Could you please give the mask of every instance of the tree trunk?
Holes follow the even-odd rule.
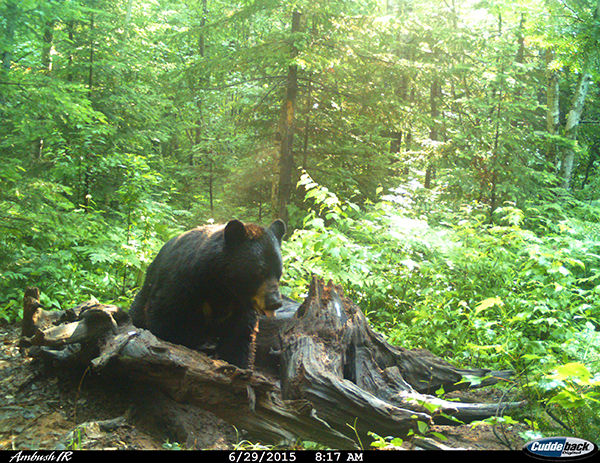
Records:
[[[565,131],[565,137],[568,141],[562,151],[562,159],[560,173],[563,188],[569,189],[571,185],[572,175],[574,164],[576,151],[575,149],[577,137],[577,131],[581,117],[585,101],[592,78],[588,72],[585,72],[580,75],[573,99],[572,98],[571,108],[567,116]]]
[[[261,318],[254,371],[243,370],[220,360],[214,360],[204,353],[159,340],[148,331],[131,326],[128,315],[116,307],[89,302],[63,312],[47,312],[40,306],[38,289],[30,288],[25,293],[21,347],[30,347],[29,354],[48,360],[49,365],[67,365],[80,364],[102,374],[116,375],[154,386],[175,401],[189,403],[211,412],[265,443],[293,442],[299,438],[342,449],[357,448],[356,437],[367,438],[369,430],[381,436],[405,437],[421,423],[447,422],[449,414],[463,421],[485,418],[523,405],[523,403],[467,404],[446,401],[427,395],[441,386],[447,391],[489,385],[509,378],[512,372],[458,369],[424,350],[409,350],[389,345],[382,336],[373,331],[359,308],[345,297],[338,286],[313,279],[308,296],[301,306],[290,301],[278,313],[278,318]],[[471,384],[472,378],[480,378],[479,385]]]
[[[547,97],[547,107],[546,118],[547,130],[550,137],[547,153],[547,159],[551,164],[555,171],[558,165],[557,144],[554,138],[558,133],[560,125],[559,94],[559,75],[557,70],[553,68],[554,51],[550,49],[546,49],[546,65],[547,87],[546,95]]]
[[[429,138],[434,142],[439,141],[439,119],[440,115],[439,104],[439,100],[441,96],[441,89],[439,77],[435,76],[430,86],[430,113],[431,121]],[[427,189],[432,188],[432,182],[435,175],[435,159],[428,159],[427,162],[424,186]],[[436,150],[434,147],[430,156],[434,158]]]
[[[277,201],[276,216],[287,222],[288,220],[287,206],[291,198],[294,164],[293,143],[295,127],[295,114],[298,90],[297,73],[297,66],[292,64],[288,68],[288,73],[286,87],[286,93],[282,107],[281,130],[281,139],[279,169],[279,179]],[[293,15],[291,32],[292,36],[300,30],[301,13],[295,10]],[[295,46],[292,46],[291,58],[295,58],[298,52]]]
[[[44,28],[44,32],[42,44],[41,57],[41,62],[42,70],[48,74],[52,71],[52,51],[54,36],[54,25],[53,21],[46,21]]]
[[[128,41],[129,39],[131,23],[132,13],[133,1],[135,0],[128,0],[127,3],[126,8],[125,29],[125,40]]]
[[[43,30],[44,31],[41,52],[41,69],[48,77],[52,71],[52,51],[54,36],[54,21],[46,21]],[[42,160],[44,155],[44,138],[38,138],[33,142],[32,153],[33,160]]]
[[[2,53],[2,69],[7,72],[10,70],[12,61],[14,41],[14,37],[16,29],[17,18],[20,12],[17,7],[17,2],[13,0],[9,0],[5,7],[7,12],[5,20],[5,28],[4,45]]]

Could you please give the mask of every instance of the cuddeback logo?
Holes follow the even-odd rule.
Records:
[[[548,460],[573,460],[586,458],[595,454],[598,450],[598,446],[593,443],[583,439],[568,437],[551,437],[534,440],[528,443],[523,447],[523,451],[533,457]]]

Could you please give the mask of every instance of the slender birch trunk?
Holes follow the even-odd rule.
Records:
[[[567,115],[564,136],[566,142],[561,150],[559,158],[561,162],[559,176],[561,180],[561,186],[568,190],[571,186],[572,176],[575,163],[576,151],[577,132],[584,106],[586,98],[592,78],[591,74],[588,69],[590,63],[585,63],[587,65],[581,73],[573,96],[569,113]],[[594,20],[597,20],[600,15],[600,0],[597,0],[596,5],[592,13]]]
[[[562,159],[560,173],[560,177],[562,181],[562,187],[566,189],[570,188],[576,152],[575,145],[577,138],[577,131],[586,98],[592,78],[590,74],[586,71],[580,75],[571,106],[571,108],[567,116],[565,131],[565,138],[569,141],[562,151]]]
[[[554,51],[549,48],[546,52],[547,100],[547,111],[546,116],[547,130],[550,137],[547,153],[547,160],[552,165],[554,172],[557,169],[559,161],[557,154],[557,144],[554,136],[559,135],[560,120],[559,97],[559,75],[558,70],[554,69],[552,65],[554,58]]]

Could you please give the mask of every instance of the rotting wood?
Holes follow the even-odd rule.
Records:
[[[445,391],[489,385],[510,378],[511,371],[502,371],[458,369],[424,350],[410,350],[392,346],[379,334],[372,330],[361,310],[344,296],[341,287],[313,278],[308,296],[290,318],[262,318],[258,337],[255,371],[241,369],[197,351],[160,340],[148,331],[134,327],[124,311],[94,302],[87,302],[63,313],[43,311],[34,289],[28,287],[24,300],[24,313],[33,318],[23,324],[22,346],[33,346],[31,353],[53,361],[81,363],[102,374],[117,375],[155,386],[176,401],[193,404],[216,415],[265,443],[290,442],[299,439],[319,442],[334,448],[355,449],[357,437],[364,438],[369,431],[384,436],[404,437],[417,427],[417,421],[439,423],[441,416],[450,415],[462,421],[480,419],[521,406],[523,402],[495,404],[468,404],[445,401],[427,394],[443,386]]]
[[[285,399],[304,399],[312,403],[318,414],[334,428],[350,437],[354,432],[364,437],[369,430],[383,436],[387,435],[404,436],[421,421],[429,424],[434,418],[430,409],[435,408],[434,414],[452,416],[463,422],[493,416],[499,409],[497,404],[465,404],[447,401],[423,393],[443,386],[446,391],[469,387],[469,382],[459,382],[467,377],[479,378],[488,385],[510,376],[510,371],[470,370],[459,370],[424,350],[413,351],[390,346],[381,335],[371,329],[362,311],[343,295],[341,288],[330,283],[325,286],[318,279],[313,279],[308,297],[298,310],[298,321],[287,326],[281,333],[281,376],[282,394]],[[523,404],[519,402],[502,404],[501,410],[512,409]]]

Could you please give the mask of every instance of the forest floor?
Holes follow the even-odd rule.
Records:
[[[25,355],[18,346],[20,325],[0,325],[0,450],[71,449],[163,450],[169,448],[226,450],[246,438],[243,433],[212,414],[193,406],[174,402],[155,391],[135,383],[100,376],[79,368],[55,368]],[[503,429],[481,426],[434,426],[433,430],[446,436],[448,440],[441,442],[444,446],[456,449],[491,450],[521,449],[525,442],[518,434],[518,427]],[[470,399],[490,402],[499,391],[483,390],[469,392]],[[406,448],[411,448],[410,443],[406,442]]]

